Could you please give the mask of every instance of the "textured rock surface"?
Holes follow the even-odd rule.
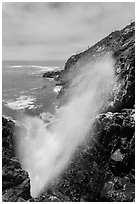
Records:
[[[2,165],[2,194],[3,201],[12,201],[10,202],[18,201],[18,199],[22,199],[26,200],[30,198],[30,183],[28,175],[24,170],[22,170],[18,159],[15,155],[14,140],[14,136],[15,132],[14,127],[14,123],[11,121],[7,121],[7,119],[3,118],[2,119]]]
[[[44,77],[51,78],[55,78],[59,76],[57,75],[59,75],[61,71],[57,71],[59,70],[55,71],[49,71],[44,73],[43,76]]]
[[[64,175],[57,180],[55,184],[51,185],[48,190],[44,191],[38,198],[31,198],[30,193],[30,187],[28,175],[25,171],[21,169],[18,159],[15,157],[14,148],[14,124],[11,122],[3,118],[3,130],[2,134],[3,138],[3,201],[17,201],[21,202],[26,201],[46,202],[73,201],[88,201],[92,202],[99,201],[105,202],[124,201],[134,201],[135,197],[135,109],[135,24],[133,23],[120,31],[115,31],[95,45],[84,52],[77,55],[72,56],[67,62],[64,69],[58,78],[58,80],[62,86],[62,89],[58,97],[61,105],[67,100],[66,91],[73,77],[82,66],[90,62],[108,51],[111,52],[115,60],[115,71],[117,79],[112,91],[111,96],[107,103],[103,113],[97,116],[94,124],[89,134],[89,138],[88,142],[79,148],[76,153]]]
[[[64,72],[63,70],[58,78],[58,79],[62,84],[63,85],[62,90],[59,95],[58,98],[60,98],[60,104],[64,103],[65,102],[67,98],[66,94],[66,90],[75,75],[84,65],[89,64],[94,60],[108,52],[108,51],[111,52],[115,60],[115,72],[117,76],[117,80],[115,85],[114,85],[112,94],[110,99],[106,105],[107,110],[115,112],[120,110],[123,108],[132,108],[135,103],[135,47],[135,24],[133,23],[119,31],[116,31],[112,33],[108,36],[84,52],[81,53],[77,55],[75,55],[68,59],[67,63],[66,61]]]
[[[134,177],[135,165],[135,145],[134,128],[135,124],[134,117],[134,113],[133,109],[123,110],[123,113],[110,113],[100,114],[96,119],[94,126],[95,130],[92,134],[91,139],[86,146],[80,148],[72,162],[69,169],[65,173],[63,177],[59,182],[58,189],[63,193],[71,198],[71,200],[76,201],[133,201],[134,197],[135,183]]]

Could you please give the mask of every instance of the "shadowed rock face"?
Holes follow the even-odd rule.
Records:
[[[133,201],[134,197],[134,187],[135,153],[134,144],[135,146],[134,128],[135,124],[134,117],[134,111],[131,109],[126,109],[121,113],[110,113],[100,114],[96,119],[94,126],[95,131],[85,147],[81,147],[72,161],[70,166],[58,183],[58,188],[61,192],[70,197],[72,201],[110,201]]]
[[[3,163],[3,201],[27,201],[31,202],[36,201],[47,202],[72,201],[87,201],[91,202],[100,201],[105,202],[134,201],[135,197],[135,116],[134,106],[135,104],[135,24],[133,23],[120,31],[115,31],[95,45],[84,52],[73,56],[67,61],[64,71],[61,72],[57,80],[62,84],[62,89],[58,96],[60,102],[60,106],[67,101],[66,91],[77,70],[81,68],[84,65],[101,56],[110,50],[115,60],[115,71],[117,79],[112,91],[111,96],[103,110],[102,114],[97,116],[92,130],[89,134],[89,141],[78,149],[68,168],[62,177],[58,178],[55,184],[51,185],[48,190],[44,191],[38,198],[31,198],[30,193],[30,187],[28,175],[24,170],[22,170],[18,160],[15,155],[14,146],[14,123],[3,118],[2,122],[3,152],[2,151]]]
[[[24,171],[21,167],[18,159],[15,155],[14,142],[14,136],[15,132],[14,127],[15,127],[13,122],[12,121],[8,121],[4,118],[2,118],[2,192],[3,196],[2,197],[4,202],[15,202],[19,200],[17,199],[21,199],[26,200],[30,198],[30,183],[28,175],[28,173]]]

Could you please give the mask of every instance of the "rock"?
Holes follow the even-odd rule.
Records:
[[[8,119],[2,118],[2,165],[2,197],[3,201],[8,202],[14,202],[18,201],[19,198],[23,200],[26,200],[30,198],[30,181],[28,175],[29,174],[22,169],[18,159],[15,155],[14,139],[15,129],[15,124],[11,121],[6,120]]]
[[[22,197],[18,197],[20,198],[16,201],[19,202],[26,202]]]
[[[99,57],[103,56],[106,52],[111,52],[114,58],[115,62],[115,72],[117,77],[117,81],[114,85],[113,90],[104,109],[104,113],[109,111],[114,112],[119,111],[125,108],[133,108],[135,101],[135,23],[131,23],[131,24],[122,29],[123,30],[113,32],[108,36],[90,48],[85,51],[75,55],[69,58],[65,65],[64,70],[58,75],[57,79],[62,85],[61,91],[58,96],[60,100],[60,106],[64,104],[67,100],[66,93],[68,89],[69,85],[73,79],[73,78],[82,68],[82,67],[91,63]]]
[[[117,149],[111,156],[111,159],[115,161],[122,161],[124,157],[121,153],[120,150],[121,149]]]
[[[114,177],[113,179],[105,183],[101,192],[101,201],[110,202],[133,202],[135,195],[135,187],[133,183],[132,183],[128,177],[118,178],[120,177]]]
[[[95,122],[95,131],[90,138],[86,147],[81,147],[75,156],[70,165],[68,169],[58,182],[58,190],[69,197],[73,201],[78,201],[82,200],[90,202],[109,201],[134,201],[134,173],[135,165],[134,154],[134,129],[135,123],[133,115],[134,112],[131,108],[130,110],[126,110],[121,113],[106,113],[98,115]],[[118,177],[121,182],[117,183],[114,179]],[[127,134],[125,134],[125,128],[127,131],[127,126],[128,128]],[[131,151],[131,142],[133,144],[133,148]],[[129,178],[129,181],[125,180],[125,178]],[[121,190],[118,189],[121,188]]]
[[[49,71],[44,73],[43,76],[43,77],[50,78],[57,78],[61,71],[59,70],[56,71],[56,70],[52,71]]]

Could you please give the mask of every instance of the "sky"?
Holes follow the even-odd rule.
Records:
[[[77,3],[69,2],[28,2],[3,2],[2,5],[2,59],[5,60],[66,60],[72,55],[80,52],[84,50],[93,45],[100,40],[105,37],[113,31],[121,29],[135,20],[135,4],[132,2],[121,2],[123,3],[117,2],[113,3],[105,2],[84,2],[75,2]]]

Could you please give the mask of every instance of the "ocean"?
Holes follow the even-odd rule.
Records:
[[[16,120],[19,113],[23,113],[34,116],[38,116],[42,117],[46,114],[54,114],[57,104],[57,100],[56,98],[58,90],[56,86],[56,82],[54,79],[46,78],[42,77],[43,73],[52,70],[61,70],[64,66],[64,61],[3,61],[2,64],[2,115],[11,119]]]

